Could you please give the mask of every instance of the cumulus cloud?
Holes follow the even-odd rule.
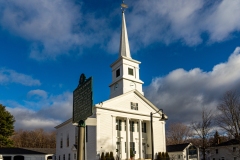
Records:
[[[120,23],[120,8],[113,8],[110,14],[104,12],[108,6],[101,6],[102,8],[97,10],[87,9],[89,4],[84,1],[77,3],[73,1],[58,0],[46,1],[18,1],[11,0],[7,1],[0,1],[1,10],[0,13],[0,23],[1,27],[7,30],[11,33],[22,37],[31,43],[30,52],[30,57],[40,60],[48,58],[55,58],[60,55],[74,53],[73,51],[82,52],[83,49],[97,44],[110,53],[117,53],[119,48],[120,25],[116,27],[116,17],[119,18],[118,22]],[[212,43],[226,40],[233,37],[233,33],[240,31],[240,22],[238,16],[240,13],[240,1],[218,0],[219,1],[187,0],[167,0],[169,1],[161,0],[153,1],[129,1],[129,8],[126,12],[126,18],[130,41],[132,50],[136,50],[154,43],[162,43],[169,44],[180,40],[185,44],[191,46],[200,44],[203,40],[202,35],[208,33],[208,41]]]
[[[206,29],[210,34],[211,41],[221,41],[228,37],[232,33],[236,31],[240,32],[240,27],[239,16],[238,16],[240,13],[240,1],[234,1],[222,0],[220,4],[216,5],[211,9],[208,11],[208,15],[205,22],[206,24]]]
[[[16,121],[15,124],[15,129],[23,129],[30,130],[40,128],[42,128],[46,130],[53,130],[55,126],[72,117],[72,93],[68,92],[62,93],[64,94],[54,96],[52,95],[45,97],[45,100],[40,99],[39,101],[33,100],[35,101],[26,101],[26,103],[22,105],[21,105],[16,102],[12,101],[7,101],[3,103],[6,104],[6,105],[9,112],[14,115]],[[35,105],[40,107],[37,110],[31,106],[35,106]],[[42,91],[38,92],[38,91],[35,93],[43,93],[46,91]]]
[[[27,86],[37,86],[41,85],[40,81],[36,79],[33,79],[31,76],[20,73],[17,73],[16,71],[8,69],[0,68],[0,84],[15,83],[21,84]]]
[[[160,42],[167,44],[169,44],[180,40],[185,44],[190,46],[197,45],[203,42],[202,34],[208,33],[208,42],[212,42],[211,43],[223,41],[232,37],[232,34],[240,31],[240,23],[238,15],[240,15],[240,1],[230,1],[226,0],[218,1],[211,1],[193,0],[195,1],[187,0],[181,0],[177,1],[173,0],[163,1],[165,0],[161,0],[157,1],[135,1],[130,4],[132,8],[131,12],[126,12],[126,16],[127,20],[129,35],[130,39],[134,39],[133,46],[137,45],[139,48],[142,44],[145,47],[153,43]]]
[[[160,108],[164,109],[164,111],[169,117],[169,121],[180,122],[184,122],[188,123],[192,121],[192,116],[196,120],[200,119],[201,108],[203,107],[215,110],[218,103],[226,91],[232,90],[235,91],[235,89],[240,88],[240,77],[239,73],[240,63],[240,47],[237,47],[226,62],[219,64],[213,67],[212,71],[206,72],[198,68],[195,68],[189,71],[180,68],[172,71],[167,75],[163,77],[158,77],[153,79],[151,84],[146,88],[145,94],[147,98],[151,100],[154,104]]]
[[[102,41],[100,37],[105,34],[97,31],[103,22],[101,18],[94,18],[94,13],[82,15],[81,10],[82,4],[80,3],[77,4],[73,1],[58,0],[46,1],[41,0],[39,1],[17,1],[11,0],[7,2],[3,1],[0,2],[1,8],[0,23],[3,28],[9,31],[14,34],[23,37],[31,43],[30,51],[31,49],[30,57],[35,59],[40,60],[48,58],[53,58],[53,59],[62,54],[67,54],[72,51],[76,50],[79,51],[82,45],[87,46],[95,44],[96,40]]]
[[[27,96],[30,97],[36,96],[42,98],[47,98],[47,92],[43,90],[38,89],[36,90],[32,90],[28,92]]]

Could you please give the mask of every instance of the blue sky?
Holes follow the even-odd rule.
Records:
[[[16,118],[15,129],[24,129],[44,128],[49,130],[65,120],[71,118],[72,112],[72,91],[76,88],[80,74],[84,72],[87,77],[94,76],[94,103],[109,99],[109,90],[108,86],[111,82],[111,71],[110,64],[117,59],[119,46],[121,19],[120,1],[104,0],[100,1],[90,0],[76,1],[72,0],[32,1],[18,1],[11,0],[0,2],[0,101]],[[166,1],[162,0],[125,0],[129,7],[125,13],[131,53],[133,58],[142,62],[140,66],[140,78],[144,83],[143,87],[145,96],[157,106],[164,109],[169,118],[168,123],[175,122],[189,123],[194,119],[198,120],[202,106],[214,110],[224,93],[229,90],[237,90],[240,86],[240,76],[239,72],[240,64],[240,1],[235,0],[231,1],[219,0],[212,2],[201,0],[181,0],[177,1],[171,0]]]

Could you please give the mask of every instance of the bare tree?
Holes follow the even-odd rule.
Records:
[[[15,148],[16,147],[34,148],[55,148],[56,144],[55,136],[55,132],[47,132],[42,129],[36,129],[32,131],[24,130],[19,130],[15,132],[14,136],[12,136],[12,140],[13,140]]]
[[[229,91],[225,93],[222,99],[222,100],[217,107],[217,108],[220,112],[220,114],[216,117],[216,121],[217,125],[223,129],[232,137],[236,138],[239,136],[240,122],[240,96],[235,93],[237,92]]]
[[[212,111],[207,109],[203,107],[202,109],[201,120],[198,122],[192,122],[192,127],[195,132],[196,136],[198,136],[201,140],[202,143],[200,144],[203,146],[201,146],[203,158],[203,160],[206,160],[206,150],[209,145],[208,144],[208,139],[209,139],[211,135],[212,123],[213,116],[212,115]]]
[[[182,123],[174,123],[170,124],[167,130],[167,145],[171,145],[183,143],[187,141],[187,140],[191,135],[191,128],[186,125]]]

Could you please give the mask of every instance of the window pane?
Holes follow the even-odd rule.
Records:
[[[128,68],[128,73],[129,75],[133,75],[133,69],[132,68]]]
[[[120,69],[117,69],[116,72],[116,77],[120,76]]]
[[[121,126],[122,121],[120,119],[119,121],[119,128],[120,132],[122,127]]]
[[[116,120],[116,129],[117,131],[119,127],[118,126],[118,120]]]

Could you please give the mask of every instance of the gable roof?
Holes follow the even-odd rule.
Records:
[[[43,155],[46,154],[46,153],[35,151],[27,149],[21,148],[13,148],[7,147],[5,148],[0,148],[0,154],[35,154],[39,155],[39,154]]]
[[[56,152],[56,148],[23,148],[25,149],[39,152],[47,154],[55,154]]]
[[[112,101],[114,101],[120,98],[128,95],[133,93],[139,97],[141,99],[153,109],[153,110],[158,111],[159,109],[145,97],[137,90],[134,90],[130,91],[121,95],[114,97],[103,102],[96,104],[95,103],[95,107],[99,108],[97,107],[101,108],[103,103],[108,103]],[[157,114],[161,114],[161,112],[160,112]]]
[[[235,145],[240,144],[240,140],[236,139],[231,139],[231,140],[221,143],[215,146],[224,146]]]
[[[53,128],[57,128],[56,129],[61,127],[71,122],[72,124],[72,118],[69,119],[56,126]]]
[[[183,143],[183,144],[169,145],[166,146],[167,153],[168,152],[173,152],[182,151],[191,143]]]

